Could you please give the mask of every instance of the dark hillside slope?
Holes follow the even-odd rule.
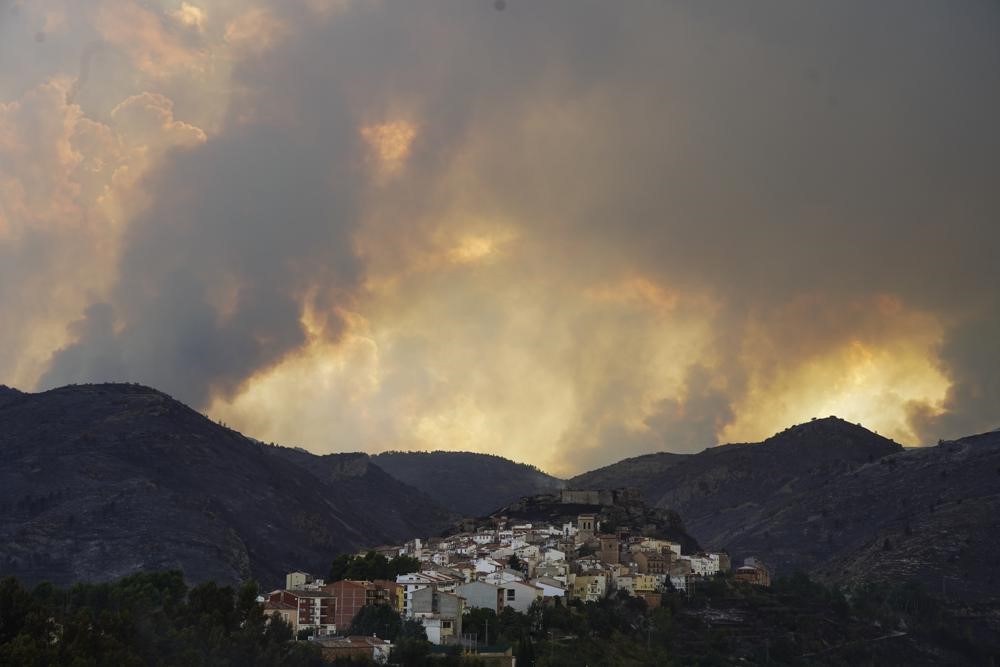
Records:
[[[800,491],[823,485],[827,479],[902,450],[901,446],[862,427],[831,416],[792,427],[758,444],[734,444],[709,448],[669,468],[642,489],[650,503],[678,510],[696,536],[702,525],[710,525],[714,534],[724,530],[725,520],[720,514],[764,498],[787,498],[792,489]],[[740,524],[743,519],[736,519],[733,528]],[[714,542],[714,535],[705,541]]]
[[[271,452],[301,466],[326,486],[336,486],[345,498],[342,502],[358,516],[367,516],[375,509],[379,510],[378,524],[382,532],[389,535],[412,537],[426,537],[434,534],[461,517],[441,506],[425,493],[397,479],[372,462],[371,456],[364,453],[342,453],[315,455],[302,450],[278,446],[273,448]],[[414,526],[426,526],[426,533],[413,534]]]
[[[660,452],[624,459],[616,463],[578,475],[566,481],[567,488],[585,490],[593,489],[597,490],[604,489],[629,488],[647,489],[655,485],[664,471],[687,460],[691,455],[679,454],[667,452]]]
[[[727,548],[737,559],[747,555],[761,556],[781,574],[796,569],[810,569],[829,555],[829,546],[810,532],[808,524],[780,521],[778,517],[787,516],[804,498],[836,486],[836,480],[856,469],[902,450],[900,446],[857,425],[832,417],[792,427],[758,444],[734,444],[707,449],[666,470],[642,489],[648,500],[655,505],[675,509],[684,519],[689,531],[707,548]]]
[[[0,407],[24,395],[20,392],[5,385],[0,385]]]
[[[820,541],[829,541],[829,555],[815,568],[817,573],[832,581],[918,581],[931,591],[951,599],[973,600],[1000,599],[1000,572],[996,567],[1000,550],[1000,433],[993,432],[942,443],[933,447],[909,449],[864,466],[826,487],[823,492],[803,497],[785,517],[775,517],[774,522],[805,524]]]
[[[26,581],[50,580],[62,584],[84,579],[104,580],[141,570],[182,569],[189,580],[233,582],[253,575],[268,586],[277,582],[286,570],[302,568],[324,571],[335,553],[431,533],[448,524],[448,515],[420,494],[373,469],[378,484],[367,484],[363,476],[354,482],[325,483],[309,470],[321,457],[291,461],[276,448],[263,445],[221,426],[158,391],[141,386],[116,384],[66,387],[38,394],[22,394],[0,405],[0,575],[13,574]]]
[[[394,477],[423,491],[444,507],[468,517],[483,516],[504,505],[525,496],[549,492],[562,488],[563,482],[531,466],[514,462],[498,456],[465,452],[434,451],[430,452],[386,452],[373,457],[374,462]]]
[[[839,583],[918,580],[928,588],[967,600],[1000,598],[1000,573],[992,566],[1000,549],[1000,433],[992,432],[924,448],[906,449],[861,427],[835,418],[827,418],[792,427],[761,443],[719,446],[686,457],[664,454],[630,459],[569,481],[570,486],[581,487],[597,472],[609,486],[627,486],[632,478],[650,503],[678,511],[690,533],[707,549],[728,549],[737,560],[750,554],[764,559],[779,576],[800,569]]]

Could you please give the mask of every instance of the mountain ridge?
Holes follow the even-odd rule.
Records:
[[[304,568],[323,571],[338,552],[358,550],[375,542],[399,541],[439,531],[455,518],[418,491],[396,480],[366,459],[354,473],[333,478],[330,466],[337,461],[262,444],[212,421],[161,392],[136,384],[71,385],[37,394],[23,394],[0,405],[0,571],[28,581],[51,580],[56,583],[112,578],[140,570],[179,568],[190,581],[236,582],[251,576],[270,583],[279,581],[286,570]],[[315,472],[325,465],[332,479],[325,481]]]
[[[440,504],[468,517],[482,516],[522,497],[563,488],[566,483],[530,465],[515,462],[496,455],[445,451],[411,452],[390,451],[371,456],[374,463],[405,483],[423,491]]]
[[[191,580],[235,581],[251,576],[275,582],[286,569],[324,569],[336,553],[437,534],[462,517],[482,517],[564,488],[601,489],[637,488],[651,507],[671,513],[692,539],[706,548],[765,559],[778,576],[801,569],[836,583],[916,578],[936,585],[968,599],[1000,597],[1000,577],[984,566],[1000,548],[1000,432],[993,431],[939,443],[936,447],[906,448],[860,426],[831,416],[792,426],[759,443],[722,444],[695,454],[656,453],[632,457],[564,481],[500,456],[448,451],[314,454],[301,449],[264,444],[214,422],[156,389],[130,384],[72,385],[34,394],[0,386],[0,574],[15,574],[26,581],[110,578],[142,569],[182,568]]]
[[[610,486],[626,486],[631,479],[651,504],[679,512],[689,533],[708,549],[728,549],[735,559],[753,555],[767,562],[777,576],[803,570],[834,583],[855,584],[894,580],[917,580],[934,589],[948,588],[951,595],[973,600],[1000,598],[1000,577],[984,566],[1000,546],[1000,432],[989,432],[941,442],[938,446],[907,448],[853,423],[826,417],[790,427],[759,443],[722,445],[689,455],[656,454],[626,460],[568,480],[571,489],[590,485],[596,474]]]

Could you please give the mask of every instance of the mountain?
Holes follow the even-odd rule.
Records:
[[[12,574],[29,583],[46,579],[58,583],[112,578],[141,570],[181,568],[188,580],[233,582],[252,576],[271,586],[290,568],[323,572],[337,553],[438,534],[464,516],[508,515],[512,518],[561,518],[596,509],[562,503],[558,489],[639,489],[649,506],[627,502],[616,508],[598,508],[612,524],[652,527],[693,547],[729,550],[736,560],[752,554],[765,560],[779,576],[801,569],[833,582],[920,580],[930,589],[969,601],[1000,598],[1000,573],[990,566],[1000,551],[1000,431],[909,450],[860,426],[835,418],[815,420],[786,430],[760,443],[718,446],[693,455],[655,454],[629,459],[563,482],[531,467],[494,456],[455,452],[314,455],[299,449],[265,445],[214,422],[160,392],[133,384],[69,386],[31,395],[0,385],[0,576]]]
[[[432,534],[452,523],[455,518],[424,494],[394,479],[361,454],[316,456],[297,450],[265,445],[215,423],[157,390],[135,385],[106,384],[65,387],[37,394],[0,392],[0,575],[15,575],[28,583],[47,579],[56,583],[110,579],[141,570],[182,569],[189,581],[233,582],[252,576],[271,586],[291,569],[325,572],[335,553]]]
[[[932,447],[908,449],[862,467],[836,480],[821,492],[804,496],[796,507],[777,523],[807,522],[813,535],[830,541],[829,552],[811,567],[819,574],[832,581],[921,581],[932,592],[964,600],[1000,599],[1000,572],[993,566],[1000,551],[1000,433],[992,432],[940,443]]]
[[[831,581],[849,583],[916,579],[932,589],[971,600],[1000,596],[1000,574],[990,567],[1000,546],[1000,433],[994,432],[924,448],[907,449],[864,428],[836,418],[827,418],[792,427],[760,443],[718,446],[693,455],[656,454],[625,461],[569,480],[570,488],[589,486],[597,475],[608,486],[637,486],[651,504],[678,511],[691,534],[707,549],[728,549],[734,557],[759,556],[780,575],[802,569]]]
[[[629,458],[601,468],[578,475],[567,482],[568,488],[581,489],[610,489],[626,487],[644,489],[655,485],[658,478],[669,468],[688,459],[689,455],[661,452]]]
[[[673,506],[690,523],[696,515],[711,515],[748,496],[767,495],[781,488],[792,478],[808,471],[825,474],[834,469],[865,463],[901,450],[901,446],[862,427],[834,417],[830,417],[791,427],[760,443],[720,445],[692,455],[658,453],[627,459],[568,480],[568,488],[609,488],[632,487],[640,489],[649,502],[662,506]]]
[[[398,452],[392,451],[373,456],[373,461],[394,477],[426,493],[441,505],[464,516],[483,516],[504,505],[522,497],[558,490],[564,486],[564,482],[528,465],[514,462],[498,456],[465,452],[436,451],[432,452]]]
[[[1,406],[17,398],[23,394],[19,391],[4,385],[0,385],[0,406]]]

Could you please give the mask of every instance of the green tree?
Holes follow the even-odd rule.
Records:
[[[359,610],[355,616],[349,629],[349,634],[356,635],[374,635],[394,641],[400,634],[402,630],[402,621],[397,613],[387,605],[366,605]]]
[[[485,608],[473,608],[466,611],[463,617],[462,627],[465,634],[475,634],[479,643],[483,645],[491,645],[491,639],[495,640],[497,634],[500,628],[497,615],[494,610]]]
[[[524,572],[528,571],[527,570],[527,564],[515,554],[511,554],[507,561],[507,566],[512,569]]]
[[[395,645],[390,654],[390,663],[396,665],[401,665],[407,667],[422,667],[430,663],[430,658],[431,644],[425,639],[402,637]]]
[[[352,580],[394,580],[399,575],[419,571],[421,565],[418,559],[407,556],[399,556],[390,560],[384,556],[369,550],[364,556],[355,556],[344,554],[337,556],[332,563],[328,578],[329,581]]]
[[[401,555],[391,560],[390,562],[392,577],[393,580],[398,575],[402,575],[420,571],[421,565],[420,561],[416,558],[411,556]]]

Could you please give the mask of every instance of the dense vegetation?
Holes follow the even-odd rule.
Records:
[[[348,635],[378,636],[393,641],[392,661],[397,664],[406,665],[420,664],[427,660],[431,651],[431,646],[427,639],[423,626],[420,622],[412,619],[402,619],[398,613],[384,605],[370,605],[362,608],[356,615],[348,631]]]
[[[382,580],[395,580],[398,575],[413,573],[418,571],[421,565],[418,559],[408,556],[397,556],[391,560],[380,554],[370,551],[363,556],[357,556],[342,554],[334,559],[327,580],[331,582],[343,580],[363,580],[367,581]]]
[[[642,599],[619,595],[597,602],[533,608],[527,616],[506,610],[498,616],[491,611],[475,610],[466,616],[462,632],[477,633],[483,642],[512,644],[521,664],[543,667],[589,665],[725,665],[729,664],[818,665],[898,665],[987,664],[1000,659],[1000,642],[995,625],[975,628],[968,621],[967,609],[950,608],[915,585],[867,586],[847,594],[822,585],[801,574],[777,581],[770,590],[741,584],[724,575],[705,582],[689,596],[676,592],[664,593],[662,606],[650,610]]]
[[[777,581],[770,590],[741,584],[723,576],[701,583],[691,595],[667,592],[660,607],[650,610],[642,599],[619,595],[597,602],[533,607],[528,614],[475,609],[464,616],[463,634],[475,636],[479,646],[510,646],[522,665],[545,667],[569,665],[695,665],[760,664],[880,665],[995,664],[1000,657],[996,610],[989,608],[976,622],[968,607],[956,608],[928,595],[917,585],[868,586],[845,593],[798,575]],[[44,583],[28,591],[12,577],[0,581],[0,665],[130,666],[135,665],[323,665],[319,649],[311,642],[293,642],[290,626],[266,618],[256,600],[258,587],[249,582],[238,589],[207,583],[188,589],[178,571],[134,575],[112,583],[79,584],[65,591]],[[353,634],[376,634],[394,640],[393,665],[476,665],[476,659],[457,654],[435,655],[418,622],[402,620],[387,607],[363,608],[348,631]]]
[[[65,665],[76,667],[111,665],[122,667],[153,665],[227,666],[322,665],[319,649],[305,642],[290,642],[293,633],[287,624],[267,619],[257,601],[258,586],[249,582],[238,589],[209,582],[189,589],[179,571],[135,574],[112,583],[78,584],[66,590],[42,583],[29,591],[13,578],[0,580],[0,665],[38,666]]]
[[[997,635],[975,636],[972,628],[952,610],[913,585],[864,587],[849,596],[799,575],[778,581],[771,590],[740,584],[724,576],[706,582],[689,597],[673,591],[664,595],[662,607],[649,609],[643,600],[622,595],[596,602],[533,608],[527,616],[506,608],[500,616],[489,610],[471,610],[465,617],[462,632],[475,635],[481,644],[511,644],[522,664],[540,667],[588,665],[725,665],[730,664],[817,665],[870,665],[988,664],[1000,657]]]

